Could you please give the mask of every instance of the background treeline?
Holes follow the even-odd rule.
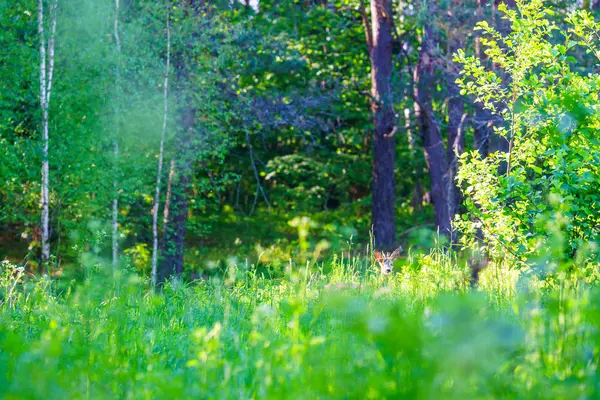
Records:
[[[161,280],[174,272],[194,276],[230,257],[250,257],[277,269],[288,264],[290,257],[319,257],[325,251],[346,249],[354,242],[367,243],[372,226],[376,247],[425,246],[458,240],[450,221],[463,211],[463,189],[456,180],[460,154],[475,149],[482,158],[511,150],[511,134],[502,135],[507,117],[483,106],[473,100],[484,96],[455,84],[465,61],[453,58],[459,48],[496,72],[507,86],[516,79],[483,50],[488,43],[474,24],[484,21],[502,35],[510,33],[511,23],[504,18],[503,4],[509,11],[517,6],[512,1],[472,0],[321,0],[201,1],[98,0],[48,1],[18,0],[0,4],[1,33],[0,76],[0,253],[18,261],[27,253],[26,265],[33,272],[41,272],[47,260],[52,273],[74,276],[82,272],[76,263],[83,254],[117,260],[127,255],[140,270],[150,274],[153,245],[153,213],[157,214],[159,259],[155,278]],[[46,47],[47,68],[53,63],[52,97],[48,104],[48,152],[43,151],[44,106],[40,107],[40,42]],[[599,1],[549,1],[555,12],[547,17],[567,32],[565,14],[577,9],[597,10]],[[41,165],[48,160],[48,227],[40,222]],[[580,75],[595,71],[597,63],[586,50],[570,49]],[[160,156],[164,161],[157,193],[157,164]],[[501,161],[497,170],[508,175],[511,166]],[[45,254],[43,244],[48,243],[51,255]],[[159,154],[164,132],[164,156]],[[45,18],[40,26],[40,4]]]

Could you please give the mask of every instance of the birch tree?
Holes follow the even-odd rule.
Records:
[[[51,25],[50,30],[50,37],[46,39],[44,16],[45,17],[43,0],[38,0],[38,30],[40,41],[40,105],[42,113],[42,151],[41,192],[41,231],[42,253],[42,262],[47,262],[50,256],[49,211],[49,109],[53,79],[55,55],[55,41],[56,33],[58,0],[54,1],[51,7],[50,12]]]
[[[151,276],[153,287],[157,282],[158,239],[158,217],[160,197],[160,190],[164,156],[164,146],[168,116],[168,91],[170,64],[171,42],[169,4],[169,0],[165,0],[166,8],[167,50],[165,73],[163,88],[163,119],[162,130],[160,139],[159,156],[157,171],[155,194],[153,210],[153,227],[152,225],[153,239],[152,266]]]
[[[117,54],[116,78],[117,104],[114,143],[113,141],[114,160],[115,166],[117,165],[119,156],[119,149],[118,138],[120,130],[120,104],[121,90],[120,85],[121,47],[119,24],[120,0],[115,0],[114,36]],[[112,202],[112,260],[113,266],[116,266],[118,262],[118,254],[119,250],[118,243],[118,182],[116,167],[113,185],[113,190],[114,196]]]

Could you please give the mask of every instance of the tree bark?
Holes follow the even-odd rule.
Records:
[[[503,3],[509,8],[516,8],[516,4],[514,0],[496,0],[492,8],[494,23],[496,30],[504,36],[510,32],[511,28],[509,22],[502,18],[498,9],[498,6]],[[509,150],[509,139],[495,133],[491,124],[490,125],[488,149],[489,153],[498,152],[503,152],[507,153]],[[506,172],[506,164],[502,164],[499,168],[499,173],[502,174]],[[505,74],[502,78],[505,85],[508,84],[508,78]]]
[[[166,225],[169,219],[170,202],[172,190],[172,183],[174,178],[175,172],[175,161],[172,159],[170,163],[168,179],[166,192],[165,197],[165,204],[163,212],[163,226],[167,226]],[[164,234],[161,241],[161,247],[164,247]]]
[[[395,243],[395,137],[396,127],[391,80],[392,74],[392,53],[393,49],[392,26],[392,11],[391,0],[371,0],[371,35],[367,34],[371,64],[371,106],[374,124],[373,146],[372,221],[376,248],[383,249],[392,247]]]
[[[475,109],[475,116],[472,121],[474,140],[474,147],[479,153],[482,159],[488,157],[490,145],[490,140],[493,134],[492,113],[484,108],[479,102],[474,105]]]
[[[493,121],[494,117],[490,111],[485,109],[481,103],[474,103],[475,114],[472,120],[474,140],[474,147],[479,153],[482,159],[487,157],[490,152],[499,150],[495,134],[493,128]],[[475,56],[484,61],[485,57],[481,48],[481,36],[480,31],[475,31]],[[485,20],[484,10],[483,7],[488,0],[477,0],[477,7],[476,12],[478,22]],[[494,25],[499,26],[496,20],[497,8],[498,1],[492,5],[492,17]]]
[[[437,46],[436,39],[433,34],[433,29],[429,23],[425,23],[417,68],[414,71],[416,110],[421,131],[425,156],[427,162],[431,184],[430,196],[434,207],[436,228],[437,226],[439,233],[451,239],[451,226],[452,204],[449,194],[452,193],[451,187],[453,183],[450,176],[448,160],[443,139],[440,132],[439,126],[433,114],[433,93],[435,81],[434,64],[433,65],[434,50]],[[432,15],[437,11],[435,5],[430,5],[426,13]]]
[[[41,259],[42,263],[46,263],[50,257],[49,203],[49,107],[53,80],[57,15],[58,0],[54,1],[51,11],[51,28],[50,37],[47,44],[45,37],[43,0],[38,0],[38,32],[40,39],[40,105],[42,113],[42,157],[41,180],[41,240],[42,246]]]
[[[405,128],[407,136],[409,149],[412,162],[412,170],[415,182],[411,204],[415,211],[419,211],[422,209],[423,201],[423,187],[421,179],[421,173],[417,161],[417,146],[414,133],[411,128],[411,119],[410,115],[411,113],[409,108],[404,108],[405,124]]]
[[[458,74],[451,62],[448,67],[446,83],[448,98],[448,142],[447,146],[448,176],[449,181],[448,188],[449,215],[451,220],[459,212],[463,197],[460,189],[457,184],[456,179],[458,168],[459,157],[464,151],[465,146],[464,133],[464,125],[467,115],[465,112],[465,103],[458,86],[455,82]],[[448,37],[447,51],[448,51],[447,59],[451,60],[454,54],[459,48],[463,47],[463,39],[460,34],[454,33]],[[447,13],[450,15],[455,14],[453,8],[457,9],[464,6],[463,1],[448,3],[448,8]],[[456,232],[451,231],[452,237],[452,243],[456,242]],[[453,24],[459,24],[460,20],[453,19]]]
[[[174,145],[176,157],[171,164],[164,216],[165,222],[161,252],[161,258],[157,268],[156,282],[159,286],[172,276],[181,276],[184,264],[185,241],[190,189],[192,176],[192,166],[195,154],[198,149],[197,143],[196,109],[194,105],[194,97],[189,88],[190,72],[190,66],[185,64],[187,60],[185,54],[171,55],[173,66],[176,72],[176,81],[180,127],[175,131]],[[211,11],[213,6],[205,0],[191,0],[186,4],[187,10],[197,16],[203,15],[203,18],[210,18]]]
[[[115,0],[114,36],[117,55],[117,61],[115,81],[116,85],[116,113],[115,134],[113,140],[113,157],[114,167],[113,188],[112,213],[112,263],[114,268],[117,265],[119,256],[118,235],[118,211],[119,207],[118,192],[118,170],[119,148],[118,140],[120,132],[120,113],[121,89],[120,85],[121,73],[121,43],[119,29],[120,0]]]
[[[153,235],[153,246],[151,272],[151,281],[153,286],[157,285],[158,251],[158,218],[160,199],[160,192],[164,155],[164,145],[166,133],[168,114],[168,92],[170,64],[171,44],[170,17],[169,6],[169,0],[165,0],[166,16],[167,44],[166,42],[167,51],[163,92],[163,121],[159,149],[159,157],[157,171],[155,194],[153,209],[153,223],[152,227]]]
[[[456,177],[458,170],[458,158],[464,151],[465,144],[464,139],[464,123],[466,116],[464,108],[464,102],[456,85],[453,81],[448,84],[448,142],[447,149],[449,189],[448,197],[450,218],[452,219],[459,211],[462,200],[462,193],[456,183]],[[452,238],[453,242],[457,239],[452,231]]]
[[[195,109],[189,106],[182,114],[182,126],[175,135],[175,149],[179,157],[171,164],[169,205],[166,209],[163,247],[161,251],[161,259],[157,269],[156,278],[157,285],[162,285],[170,276],[179,276],[183,273],[184,262],[185,240],[189,201],[188,200],[192,171],[192,161],[193,157],[192,146],[194,139],[195,117]],[[186,96],[187,100],[186,104],[191,104],[191,99]]]
[[[112,229],[112,262],[114,268],[117,265],[119,256],[118,235],[118,210],[119,206],[118,195],[118,182],[115,176],[113,184],[114,197],[112,201],[112,223],[111,221]],[[118,164],[119,154],[119,146],[116,137],[114,143],[114,154],[113,152],[115,166]],[[115,167],[115,174],[117,174],[118,169],[119,168]]]

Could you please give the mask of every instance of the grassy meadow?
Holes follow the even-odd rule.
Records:
[[[30,278],[9,262],[3,262],[0,290],[0,397],[8,399],[110,399],[241,398],[472,399],[594,399],[599,394],[600,292],[596,287],[597,271],[591,266],[569,274],[559,269],[539,280],[539,273],[521,272],[491,265],[483,272],[478,288],[471,288],[467,265],[451,254],[434,250],[428,255],[415,255],[396,263],[396,273],[382,277],[369,257],[333,257],[326,264],[297,266],[292,261],[283,278],[264,278],[246,263],[231,261],[223,275],[185,284],[174,281],[157,293],[127,265],[116,271],[98,263],[87,269],[84,281],[63,282],[46,278]]]

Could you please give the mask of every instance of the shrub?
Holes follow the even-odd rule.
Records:
[[[518,0],[516,11],[500,5],[505,17],[512,25],[512,31],[504,36],[483,21],[476,26],[486,34],[481,43],[486,47],[485,53],[495,68],[488,67],[477,57],[468,57],[460,50],[455,59],[465,66],[458,81],[463,93],[475,96],[477,101],[503,119],[504,123],[494,130],[509,141],[509,152],[495,152],[483,160],[476,151],[467,152],[462,156],[458,179],[465,193],[467,212],[455,224],[464,233],[463,242],[471,245],[481,233],[492,257],[508,258],[522,265],[533,258],[543,255],[549,248],[559,246],[564,257],[572,257],[583,244],[596,238],[600,230],[600,191],[600,146],[597,133],[600,126],[600,107],[598,103],[599,75],[581,72],[572,53],[579,50],[578,46],[596,57],[600,54],[596,45],[600,27],[586,11],[575,11],[565,19],[572,27],[566,32],[561,32],[549,18],[555,12],[545,7],[542,0]],[[556,241],[558,231],[561,237]]]

